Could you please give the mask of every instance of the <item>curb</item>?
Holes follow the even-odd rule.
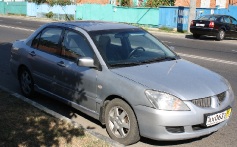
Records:
[[[27,98],[6,88],[0,85],[0,89],[6,92],[11,93],[9,94],[31,105],[47,113],[48,114],[52,115],[54,117],[60,119],[58,120],[63,120],[67,122],[72,124],[75,127],[82,127],[85,131],[94,136],[102,140],[103,140],[109,144],[114,147],[125,147],[125,146],[121,144],[116,141],[115,141],[108,137],[101,134],[85,128],[81,125],[74,121],[58,113],[47,108],[42,105]]]

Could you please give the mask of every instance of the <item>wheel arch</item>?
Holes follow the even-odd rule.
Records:
[[[29,69],[26,65],[22,64],[20,65],[19,66],[17,70],[17,77],[19,81],[20,72],[24,69],[30,70]]]
[[[107,97],[103,102],[103,104],[100,109],[100,117],[99,119],[100,121],[104,126],[105,122],[105,113],[106,107],[110,101],[113,101],[111,100],[118,98],[116,99],[120,99],[122,100],[129,105],[133,112],[137,120],[137,118],[136,114],[132,106],[126,99],[121,96],[117,95],[111,95]],[[138,124],[138,128],[139,130],[139,126]]]
[[[218,31],[223,30],[226,32],[226,28],[224,27],[220,27],[218,30]]]

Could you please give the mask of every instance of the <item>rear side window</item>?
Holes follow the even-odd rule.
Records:
[[[231,22],[229,17],[224,17],[224,22],[226,23],[230,23]]]
[[[33,41],[32,43],[32,47],[39,49],[39,50],[47,52],[53,54],[59,54],[61,53],[60,44],[59,42],[61,37],[62,31],[62,29],[60,28],[46,28],[38,35],[36,37]]]

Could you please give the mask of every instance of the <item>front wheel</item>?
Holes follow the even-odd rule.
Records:
[[[115,140],[122,144],[127,145],[132,144],[136,142],[140,139],[140,135],[139,132],[136,118],[134,113],[130,106],[127,103],[120,99],[113,99],[113,100],[109,102],[109,103],[106,107],[105,113],[105,117],[106,129],[110,137]]]
[[[223,30],[219,30],[219,32],[218,32],[216,37],[218,41],[223,40],[225,37],[225,31]]]
[[[34,92],[34,84],[33,79],[28,69],[26,68],[22,68],[19,72],[19,81],[21,90],[24,96],[29,97],[33,96]]]

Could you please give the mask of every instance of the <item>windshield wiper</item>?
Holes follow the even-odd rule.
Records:
[[[110,64],[111,67],[125,67],[132,66],[139,65],[142,63],[140,62],[124,62],[122,63],[118,63]]]
[[[152,63],[156,62],[167,61],[175,60],[178,58],[174,57],[162,57],[160,58],[155,58],[148,60],[142,61],[142,63]]]

